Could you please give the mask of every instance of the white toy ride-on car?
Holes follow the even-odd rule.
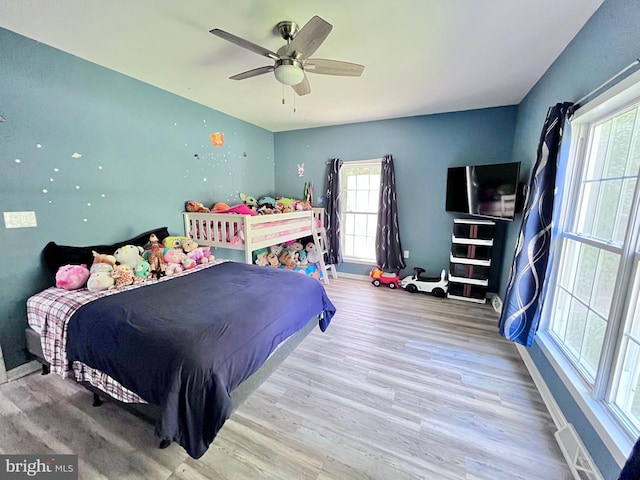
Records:
[[[430,293],[437,297],[445,297],[448,287],[448,281],[446,277],[446,273],[444,269],[442,271],[440,277],[427,277],[422,275],[426,271],[422,268],[418,267],[414,267],[415,273],[402,279],[400,282],[400,286],[407,291],[411,293],[423,292],[424,293]]]

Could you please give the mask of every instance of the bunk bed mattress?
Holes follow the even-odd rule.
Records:
[[[155,426],[158,438],[179,442],[193,458],[199,458],[206,450],[232,411],[230,392],[259,368],[282,341],[305,326],[310,318],[318,316],[321,330],[326,330],[335,310],[318,280],[294,273],[233,262],[223,262],[162,281],[122,291],[116,295],[109,294],[80,305],[62,300],[52,303],[66,312],[63,320],[32,321],[44,338],[43,351],[54,372],[63,373],[71,362],[78,362],[103,372],[150,403],[161,406],[162,414]],[[29,318],[48,316],[37,294],[28,301]],[[50,330],[53,324],[59,335],[51,346]],[[58,358],[47,355],[52,349]],[[47,298],[46,289],[40,297]]]

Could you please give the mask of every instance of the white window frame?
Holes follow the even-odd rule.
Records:
[[[346,228],[347,222],[346,213],[357,214],[363,214],[372,215],[372,212],[363,212],[347,211],[348,207],[347,190],[347,184],[345,172],[349,167],[378,167],[382,168],[382,158],[374,159],[362,160],[343,162],[340,172],[340,185],[342,198],[341,205],[341,235],[340,242],[341,242],[343,261],[350,263],[357,263],[370,265],[376,263],[375,252],[372,258],[366,257],[359,257],[356,255],[348,255],[345,240],[347,235]],[[377,223],[378,203],[375,203],[376,210],[375,214]],[[372,238],[375,243],[375,233]]]
[[[634,294],[625,295],[633,279],[632,274],[638,263],[640,255],[635,253],[640,227],[639,222],[640,214],[637,210],[640,204],[637,187],[633,203],[628,236],[635,237],[624,239],[630,248],[622,252],[621,264],[616,281],[620,287],[614,298],[609,317],[616,321],[608,321],[601,357],[596,372],[595,382],[591,385],[565,354],[548,331],[553,304],[561,244],[564,235],[559,234],[556,243],[551,247],[558,251],[555,256],[543,309],[537,343],[578,405],[618,463],[622,466],[638,434],[624,422],[613,402],[615,393],[613,388],[618,379],[616,370],[622,350],[624,334],[623,328],[629,306],[633,306]],[[591,124],[640,101],[640,72],[636,72],[575,112],[571,125],[571,144],[569,152],[569,167],[566,173],[565,195],[557,230],[562,233],[571,220],[572,211],[577,204],[578,189],[575,184],[581,180],[582,164],[585,158],[587,146],[585,136]]]

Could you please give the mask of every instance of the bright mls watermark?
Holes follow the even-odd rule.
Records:
[[[0,480],[23,480],[36,479],[59,480],[78,480],[78,459],[77,455],[0,455]]]

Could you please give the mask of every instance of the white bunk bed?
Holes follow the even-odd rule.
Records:
[[[321,252],[326,253],[326,236],[324,232],[324,208],[315,208],[311,210],[287,213],[255,216],[223,213],[199,213],[187,212],[183,213],[185,236],[190,237],[202,246],[240,250],[245,251],[245,263],[253,263],[253,251],[286,242],[306,237],[313,237],[315,244],[319,247]],[[320,267],[324,281],[328,284],[327,267],[324,262],[324,255],[320,254]],[[336,278],[335,268],[330,266],[332,274]]]

